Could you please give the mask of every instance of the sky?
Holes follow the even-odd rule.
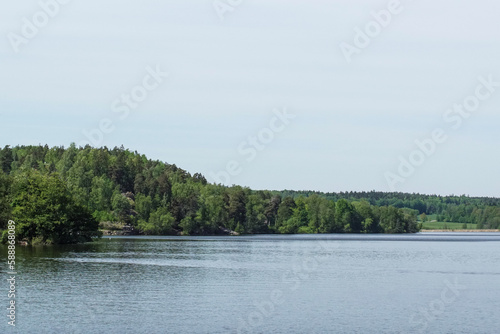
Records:
[[[147,0],[143,1],[117,0],[1,1],[0,23],[0,145],[68,145],[119,146],[206,176],[210,182],[247,186],[253,189],[340,191],[398,191],[414,193],[500,197],[499,157],[500,121],[500,2],[492,0],[463,1],[269,0]]]

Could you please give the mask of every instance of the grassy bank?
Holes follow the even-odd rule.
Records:
[[[426,222],[422,224],[422,230],[464,230],[465,228],[464,224],[460,223],[446,222]],[[473,230],[477,228],[477,224],[467,224],[467,230]]]
[[[452,230],[448,229],[444,230],[440,229],[435,229],[437,230],[422,230],[421,232],[463,232],[473,233],[480,232],[500,232],[500,230],[496,229],[466,229],[468,230],[460,229],[456,229]]]

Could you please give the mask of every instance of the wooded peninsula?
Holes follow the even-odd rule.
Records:
[[[414,233],[419,231],[427,216],[435,215],[437,221],[473,224],[479,229],[498,229],[500,225],[500,199],[486,197],[446,196],[382,192],[351,192],[325,193],[310,191],[282,191],[254,190],[236,185],[228,186],[210,183],[199,172],[193,175],[173,164],[150,160],[146,156],[122,148],[107,148],[77,147],[73,144],[69,147],[27,146],[5,147],[0,150],[0,226],[4,243],[7,237],[6,229],[9,219],[16,222],[16,239],[28,244],[43,243],[72,243],[89,241],[102,234],[100,230],[126,229],[132,233],[147,235],[200,235],[278,233],[286,234],[301,233]]]

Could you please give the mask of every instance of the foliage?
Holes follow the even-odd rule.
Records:
[[[0,230],[6,229],[9,218],[10,219],[11,215],[10,198],[9,200],[11,183],[11,178],[7,175],[0,169]]]
[[[165,234],[172,234],[173,230],[172,226],[174,221],[174,219],[170,213],[166,208],[160,208],[153,213],[152,212],[148,221],[141,220],[138,225],[138,228],[143,231],[144,234],[160,235]]]
[[[69,147],[28,146],[6,147],[0,150],[0,228],[5,228],[6,220],[13,216],[21,221],[19,228],[25,238],[33,240],[36,236],[42,236],[43,241],[70,242],[95,230],[95,221],[131,225],[145,234],[170,234],[201,235],[225,233],[229,230],[244,233],[412,233],[419,231],[418,217],[426,225],[432,216],[445,221],[487,228],[498,228],[500,224],[500,199],[459,196],[442,196],[398,193],[361,192],[324,193],[308,191],[256,191],[240,186],[227,187],[210,183],[199,173],[192,175],[174,165],[148,159],[144,156],[121,147],[107,148],[77,147],[73,144]]]
[[[14,176],[12,195],[13,219],[16,223],[16,234],[18,240],[26,240],[29,244],[37,240],[41,243],[54,243],[63,244],[89,241],[97,235],[98,222],[94,219],[86,208],[76,203],[63,181],[55,174],[42,174],[36,171],[30,171]]]

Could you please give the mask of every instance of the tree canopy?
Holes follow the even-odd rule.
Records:
[[[108,148],[77,147],[73,144],[69,147],[28,146],[4,147],[0,152],[0,226],[3,230],[8,219],[15,218],[21,236],[27,239],[40,238],[44,241],[64,243],[90,239],[96,232],[98,222],[118,222],[132,226],[143,234],[169,234],[202,235],[224,233],[231,230],[241,233],[412,233],[420,230],[417,218],[420,214],[437,215],[444,221],[481,224],[483,228],[498,228],[500,224],[500,198],[474,198],[466,196],[447,196],[374,192],[356,192],[324,193],[309,191],[258,191],[239,186],[230,187],[209,183],[199,172],[193,175],[173,164],[155,160],[120,147]]]
[[[92,237],[97,236],[98,223],[86,208],[76,203],[63,181],[55,174],[42,174],[37,171],[29,171],[15,176],[13,181],[12,198],[12,216],[16,223],[17,240],[25,240],[30,243],[36,240],[42,243],[56,243],[60,244],[90,241]]]

